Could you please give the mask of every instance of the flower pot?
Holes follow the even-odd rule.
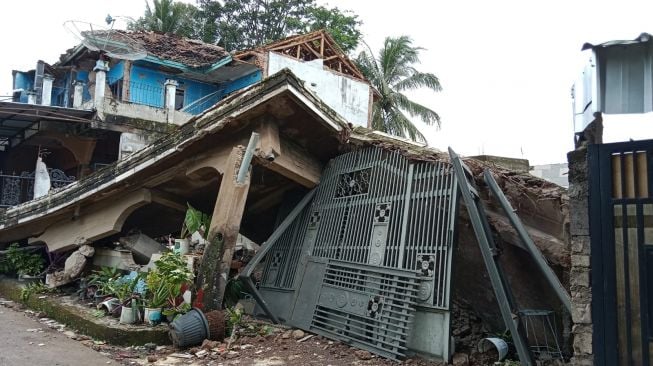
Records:
[[[96,306],[103,302],[104,301],[110,296],[105,294],[100,290],[96,290],[93,296],[93,299]]]
[[[138,310],[137,308],[134,308],[130,306],[123,306],[121,311],[120,318],[120,323],[125,324],[132,324],[136,323],[139,317]]]
[[[205,316],[207,320],[209,327],[209,333],[208,338],[213,341],[223,341],[225,337],[225,332],[226,324],[224,312],[220,310],[215,310],[206,313]]]
[[[175,347],[182,348],[201,344],[209,335],[209,328],[207,320],[203,313],[198,308],[193,308],[187,313],[176,318],[170,325],[170,337]]]
[[[162,309],[160,308],[152,308],[146,307],[144,311],[144,320],[147,324],[154,325],[160,323],[162,320]]]
[[[182,256],[188,254],[190,249],[190,243],[189,239],[185,238],[187,239],[175,239],[173,252],[182,255]]]
[[[20,282],[24,282],[28,284],[33,283],[41,282],[45,279],[44,278],[43,276],[34,276],[22,274],[20,274],[18,275],[18,279]]]

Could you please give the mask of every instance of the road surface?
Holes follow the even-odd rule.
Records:
[[[0,366],[78,366],[101,365],[119,365],[116,361],[112,360],[57,331],[50,328],[27,316],[24,312],[5,307],[0,307]]]

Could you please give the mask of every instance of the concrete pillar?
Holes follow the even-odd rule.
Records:
[[[85,83],[82,81],[75,81],[73,85],[74,85],[73,104],[73,108],[80,109],[83,103],[83,95]]]
[[[45,75],[43,78],[43,82],[41,98],[41,104],[47,106],[51,105],[51,101],[52,91],[54,79],[53,77],[49,75]]]
[[[27,94],[28,105],[29,104],[36,104],[37,96],[36,92],[32,91],[28,91]]]
[[[167,115],[167,123],[174,123],[175,100],[176,96],[176,89],[179,85],[176,80],[168,79],[165,83],[165,107]]]
[[[208,311],[221,309],[235,244],[236,244],[250,184],[250,178],[248,174],[242,183],[237,183],[237,175],[240,168],[245,150],[242,146],[236,146],[230,153],[220,185],[209,229],[209,242],[204,251],[197,281],[198,297],[202,297],[203,310]]]
[[[95,87],[94,104],[96,108],[101,107],[102,106],[105,94],[106,82],[106,73],[109,69],[107,61],[98,60],[93,70],[96,72],[95,83]]]

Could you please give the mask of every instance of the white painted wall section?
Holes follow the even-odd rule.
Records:
[[[307,87],[317,94],[320,99],[339,114],[346,120],[354,125],[367,127],[370,94],[368,84],[334,73],[324,68],[321,59],[308,62],[299,61],[270,51],[268,61],[268,75],[272,75],[285,68],[289,69],[299,78],[305,81]]]

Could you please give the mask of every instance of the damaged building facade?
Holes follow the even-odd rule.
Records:
[[[67,53],[59,63],[26,73],[15,73],[16,101],[6,108],[24,108],[25,122],[0,109],[3,126],[36,124],[34,135],[24,136],[7,130],[2,165],[15,170],[11,156],[22,147],[32,149],[31,164],[38,158],[34,150],[56,133],[47,128],[54,117],[71,131],[68,136],[97,140],[87,163],[75,160],[66,171],[82,172],[100,151],[113,151],[103,168],[74,174],[82,178],[38,198],[20,200],[0,210],[0,241],[7,244],[18,240],[45,244],[49,252],[67,252],[85,244],[106,248],[133,231],[154,238],[178,233],[188,204],[211,215],[209,241],[201,256],[196,290],[206,309],[221,308],[224,283],[239,233],[261,245],[262,249],[240,275],[248,282],[255,271],[260,285],[250,288],[258,301],[256,314],[360,347],[388,358],[400,359],[412,354],[449,360],[457,350],[473,350],[459,341],[469,333],[454,333],[454,300],[474,310],[497,333],[505,331],[504,309],[491,282],[471,216],[459,198],[461,184],[447,153],[368,129],[374,92],[353,63],[339,49],[327,33],[318,31],[230,55],[215,47],[175,38],[175,47],[196,47],[209,53],[201,64],[176,59],[154,44],[165,35],[128,34],[142,43],[146,56],[135,60],[111,60],[82,45]],[[569,264],[566,190],[525,173],[516,173],[479,160],[465,159],[465,166],[494,237],[496,261],[511,288],[515,318],[537,316],[520,310],[539,310],[550,326],[537,332],[549,332],[557,340],[541,346],[526,332],[532,354],[569,355],[570,331],[563,306],[544,274],[533,270],[537,262],[488,190],[482,172],[488,168],[521,218],[525,231],[565,287],[569,282]],[[41,89],[46,70],[70,89],[50,99],[51,106],[22,96]],[[161,87],[146,98],[139,94],[137,79]],[[67,143],[56,143],[45,162],[56,168],[55,147],[68,149]],[[133,136],[153,136],[130,148],[125,148]],[[58,120],[66,113],[85,113],[81,120]],[[107,85],[96,87],[104,76]],[[81,94],[82,102],[73,102]]]

